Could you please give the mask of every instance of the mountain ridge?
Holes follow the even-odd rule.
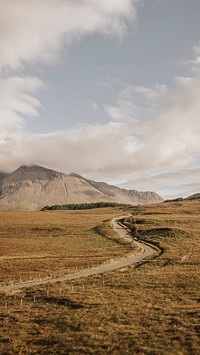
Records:
[[[136,190],[130,190],[122,189],[113,185],[110,185],[104,182],[98,182],[87,179],[75,173],[67,174],[63,173],[37,165],[23,165],[0,180],[0,210],[38,210],[47,205],[78,203],[107,202],[113,202],[131,204],[145,204],[162,202],[163,200],[159,195],[154,192],[147,191],[145,192],[140,192]]]
[[[75,173],[72,173],[69,175],[78,177],[90,183],[90,184],[101,192],[109,196],[113,197],[117,194],[119,199],[122,194],[125,194],[127,197],[131,195],[133,197],[139,198],[140,199],[140,203],[143,204],[143,198],[144,200],[148,197],[146,196],[149,196],[149,201],[151,200],[151,196],[155,195],[157,193],[150,191],[140,192],[136,190],[132,189],[131,190],[117,187],[118,186],[111,185],[105,182],[98,182],[82,177],[82,176]],[[122,201],[117,201],[120,202],[124,202]]]

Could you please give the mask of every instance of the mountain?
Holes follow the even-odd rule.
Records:
[[[74,176],[84,180],[94,187],[97,190],[115,200],[115,202],[121,203],[132,204],[148,204],[158,202],[162,202],[163,200],[159,195],[154,192],[147,191],[145,192],[140,192],[136,190],[130,190],[124,189],[111,185],[108,184],[104,182],[98,182],[91,180],[85,178],[77,174],[71,172],[70,176]]]
[[[109,185],[105,183],[92,181],[73,173],[69,175],[39,166],[35,165],[23,166],[20,167],[12,173],[4,177],[0,182],[0,210],[38,210],[47,205],[78,203],[105,202],[114,202],[132,204],[145,204],[162,202],[163,200],[160,196],[153,192],[139,192],[135,190],[128,190]]]

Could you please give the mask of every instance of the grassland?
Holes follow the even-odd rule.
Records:
[[[139,231],[139,238],[156,244],[162,249],[162,255],[137,266],[79,280],[23,290],[15,294],[0,294],[0,354],[159,354],[200,354],[200,348],[200,201],[186,201],[177,203],[164,203],[157,205],[134,207],[130,211]],[[42,235],[37,231],[28,232],[37,225],[46,230],[44,237],[48,246],[46,254],[57,253],[54,262],[49,261],[49,270],[53,268],[60,252],[65,253],[63,262],[66,263],[68,251],[74,263],[85,265],[93,255],[93,261],[101,261],[101,257],[120,256],[128,251],[128,246],[120,244],[114,233],[107,239],[110,232],[109,225],[101,223],[119,212],[110,209],[105,211],[98,211],[75,212],[76,220],[73,212],[56,212],[51,215],[44,213],[23,214],[12,216],[13,230],[20,230],[27,241],[22,249],[31,256],[41,254],[41,248],[34,247],[34,242],[31,250],[27,249],[30,241]],[[48,243],[49,234],[53,234],[53,228],[65,228],[72,222],[71,233],[76,237],[66,253],[61,248],[56,251],[51,249],[52,245]],[[13,239],[8,239],[4,251],[8,257],[18,255],[18,245],[13,246]],[[10,234],[6,224],[7,214],[2,214],[1,225],[5,236]],[[82,243],[82,252],[79,246],[81,234],[86,244]],[[15,265],[14,273],[20,274]],[[4,238],[0,238],[2,246]],[[83,219],[85,227],[83,231]],[[31,259],[27,259],[28,265]]]
[[[26,281],[30,279],[41,278],[66,274],[71,273],[80,268],[93,266],[124,254],[128,248],[127,244],[122,244],[120,239],[116,237],[112,229],[108,220],[115,215],[121,213],[116,209],[97,209],[93,212],[87,211],[68,211],[67,213],[63,211],[33,212],[0,212],[0,284],[11,282]]]

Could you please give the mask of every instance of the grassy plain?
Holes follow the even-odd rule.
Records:
[[[125,254],[126,248],[128,252],[127,244],[122,246],[120,239],[116,238],[109,222],[104,222],[110,219],[121,211],[114,209],[96,209],[91,211],[57,211],[35,212],[0,212],[0,284],[20,281],[27,281],[34,278],[61,275],[70,273],[80,268],[99,264],[113,258]]]
[[[160,256],[139,265],[108,273],[79,280],[23,290],[15,294],[0,294],[0,354],[128,354],[171,355],[200,354],[200,214],[200,201],[190,201],[177,203],[163,203],[158,205],[142,206],[132,208],[133,217],[138,227],[140,238],[158,245],[163,252]],[[96,249],[98,256],[107,251],[106,257],[126,253],[128,247],[96,234],[97,230],[95,227],[105,219],[111,218],[118,211],[109,209],[103,212],[87,211],[81,211],[75,225],[80,226],[79,218],[84,218],[87,232],[85,236],[86,250],[84,255],[92,255]],[[45,214],[38,214],[41,226],[51,229],[55,224],[46,221]],[[81,255],[74,243],[74,250],[69,248],[71,257],[73,253],[77,256]],[[91,237],[98,246],[87,250],[91,244]],[[71,211],[63,215],[58,212],[57,219],[65,215],[70,219]],[[19,224],[14,220],[13,229]],[[33,254],[40,252],[32,249]],[[49,245],[48,253],[52,252]],[[21,220],[21,230],[23,225]],[[102,215],[97,217],[98,213]]]

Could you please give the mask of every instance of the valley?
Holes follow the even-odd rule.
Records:
[[[160,248],[162,253],[155,258],[116,270],[75,280],[43,285],[13,292],[1,292],[0,297],[0,345],[1,353],[8,354],[127,354],[198,354],[200,347],[200,271],[199,267],[200,259],[200,201],[181,201],[142,206],[129,207],[124,211],[112,208],[77,211],[15,212],[1,212],[0,220],[1,234],[1,256],[0,260],[1,274],[1,282],[7,283],[10,278],[17,280],[21,277],[25,278],[44,277],[49,274],[58,275],[66,271],[72,272],[78,268],[91,268],[96,264],[123,257],[130,252],[130,244],[119,238],[109,221],[116,216],[130,214],[132,223],[137,226],[139,240],[149,242]]]

